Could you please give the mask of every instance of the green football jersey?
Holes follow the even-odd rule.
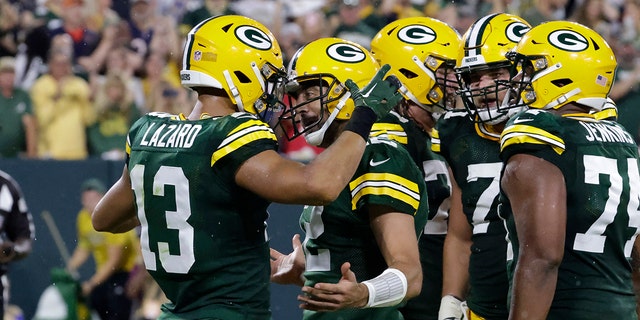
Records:
[[[349,262],[359,282],[376,277],[386,269],[387,265],[381,253],[371,229],[367,205],[384,205],[414,217],[415,232],[418,238],[423,231],[428,217],[427,192],[423,177],[406,150],[394,142],[386,139],[370,138],[360,163],[351,181],[334,202],[326,206],[306,206],[300,218],[300,224],[306,235],[303,245],[306,258],[305,285],[312,286],[317,282],[337,283],[341,277],[340,268],[344,262]],[[305,310],[303,319],[403,319],[397,307],[350,309],[333,312],[314,312]]]
[[[631,250],[640,226],[640,174],[638,170],[638,149],[631,135],[620,125],[614,121],[596,120],[587,114],[562,117],[542,110],[528,110],[510,120],[501,137],[501,155],[505,161],[515,154],[524,153],[543,158],[558,167],[563,174],[567,193],[567,218],[563,260],[559,267],[557,286],[548,319],[636,319],[636,303],[632,284],[630,258]],[[515,262],[518,257],[518,238],[508,197],[503,194],[503,206],[501,214],[507,221],[509,237],[513,244]],[[510,263],[509,273],[514,273],[515,263]]]
[[[466,299],[469,308],[478,315],[488,319],[507,319],[508,315],[507,301],[508,281],[506,269],[507,249],[506,232],[503,221],[498,215],[499,193],[499,180],[502,163],[499,157],[499,150],[498,135],[489,131],[484,127],[471,122],[466,111],[450,111],[438,120],[433,136],[433,150],[443,155],[449,165],[462,193],[463,211],[473,231],[469,269],[469,281],[470,289]]]
[[[268,125],[247,113],[237,113],[223,117],[215,117],[192,121],[162,113],[151,113],[138,120],[129,131],[127,142],[128,168],[135,197],[138,215],[141,225],[141,247],[145,265],[171,302],[163,306],[164,317],[238,319],[270,319],[270,279],[269,246],[266,235],[267,201],[235,184],[234,175],[240,165],[249,158],[266,150],[277,150],[276,136]]]
[[[411,121],[393,111],[372,126],[371,136],[386,137],[399,143],[406,148],[423,174],[428,192],[429,218],[422,235],[419,240],[420,257],[423,271],[423,283],[420,295],[410,300],[400,310],[406,320],[437,320],[442,290],[442,265],[443,245],[447,230],[448,211],[450,206],[451,184],[446,163],[443,157],[431,150],[431,138]]]

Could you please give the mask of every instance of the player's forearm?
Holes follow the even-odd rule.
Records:
[[[308,181],[312,181],[315,187],[328,193],[324,195],[324,199],[330,202],[336,199],[337,197],[351,179],[359,164],[366,146],[366,141],[359,135],[350,131],[344,131],[336,141],[328,148],[319,154],[306,168],[308,175]]]
[[[509,320],[525,320],[546,319],[553,299],[557,282],[558,269],[558,265],[543,259],[528,258],[521,256],[517,265],[514,276],[513,288]]]
[[[111,187],[97,205],[92,214],[92,223],[95,230],[99,231],[115,233],[121,233],[130,230],[139,225],[136,213],[133,194],[127,172],[125,167],[122,177]]]
[[[444,245],[443,264],[443,281],[442,296],[451,295],[461,300],[465,300],[468,287],[469,274],[468,274],[471,240],[467,241],[451,235],[447,235]]]

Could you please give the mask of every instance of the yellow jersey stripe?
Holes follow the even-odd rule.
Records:
[[[260,120],[254,119],[255,120],[250,120],[246,121],[239,125],[230,132],[228,136],[230,137],[235,133],[243,130],[249,127],[253,126],[257,126],[268,127],[268,125],[264,122]]]
[[[441,150],[441,141],[439,137],[439,132],[437,129],[433,128],[431,132],[431,150],[439,153]]]
[[[219,160],[243,146],[254,141],[265,139],[269,139],[277,141],[275,134],[270,129],[268,126],[251,126],[241,131],[237,131],[222,142],[218,150],[213,153],[211,159],[211,167]]]
[[[367,173],[350,182],[349,186],[351,191],[352,201],[352,210],[356,210],[356,205],[360,198],[366,195],[386,195],[404,202],[414,208],[415,215],[420,202],[420,196],[418,184],[412,181],[397,175],[389,173]]]
[[[385,137],[390,140],[392,140],[405,145],[408,143],[407,135],[402,126],[398,124],[388,123],[374,123],[371,129],[370,137]]]
[[[534,127],[526,125],[514,125],[508,127],[503,131],[501,141],[501,151],[510,145],[515,144],[529,143],[532,144],[546,144],[551,146],[556,153],[562,154],[566,148],[563,139],[544,130]]]

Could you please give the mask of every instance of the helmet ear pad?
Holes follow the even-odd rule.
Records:
[[[262,24],[252,19],[243,16],[233,15],[211,17],[197,25],[188,33],[183,54],[183,67],[180,73],[183,86],[191,88],[196,87],[210,87],[223,89],[232,102],[237,105],[240,111],[245,111],[256,114],[254,104],[266,91],[268,78],[278,70],[283,74],[283,63],[281,50],[277,41],[271,32]]]

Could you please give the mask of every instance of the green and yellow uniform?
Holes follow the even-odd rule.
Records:
[[[476,314],[487,319],[508,319],[507,301],[508,280],[506,271],[507,249],[506,232],[503,221],[498,215],[499,193],[499,181],[502,163],[499,157],[499,145],[497,141],[499,135],[488,130],[488,128],[470,121],[466,111],[451,111],[439,118],[432,136],[432,149],[442,155],[446,160],[462,193],[463,211],[473,231],[469,269],[469,292],[466,298],[469,308]]]
[[[579,114],[560,116],[539,110],[529,110],[511,119],[501,136],[501,156],[506,161],[513,155],[521,153],[529,154],[543,159],[558,167],[563,174],[567,193],[566,230],[563,259],[559,267],[556,291],[547,319],[579,320],[598,319],[637,319],[635,298],[632,284],[630,259],[632,247],[640,226],[640,174],[638,170],[638,149],[631,135],[617,122],[602,120],[595,120],[593,115]],[[510,240],[513,244],[515,262],[518,257],[518,238],[508,197],[504,196],[501,215],[506,219]],[[514,273],[515,263],[509,263],[509,273]]]
[[[448,213],[450,205],[451,184],[446,163],[443,157],[431,150],[431,138],[411,121],[393,111],[372,126],[371,136],[384,136],[405,146],[423,174],[428,192],[429,218],[419,242],[420,255],[423,273],[423,283],[420,295],[410,300],[400,310],[406,320],[437,320],[442,289],[443,244],[446,236]]]
[[[300,218],[300,224],[306,235],[303,245],[306,257],[305,286],[312,286],[318,282],[337,283],[341,277],[341,267],[344,262],[351,262],[351,268],[359,282],[376,277],[388,267],[381,253],[370,226],[368,206],[373,205],[387,206],[398,212],[409,214],[414,217],[415,232],[418,238],[424,229],[428,216],[427,192],[423,177],[406,150],[395,142],[386,139],[370,138],[360,163],[352,179],[335,201],[326,206],[306,206]],[[305,310],[303,316],[304,320],[317,319],[402,319],[398,306],[382,308],[350,309],[333,312],[316,312]]]
[[[276,136],[268,125],[250,114],[239,112],[231,115],[190,121],[181,116],[153,113],[142,117],[130,129],[127,142],[128,167],[137,207],[138,217],[141,223],[141,246],[145,265],[171,302],[162,306],[163,318],[270,319],[270,278],[269,245],[266,233],[267,208],[270,202],[235,184],[235,172],[244,161],[266,150],[277,150]]]

